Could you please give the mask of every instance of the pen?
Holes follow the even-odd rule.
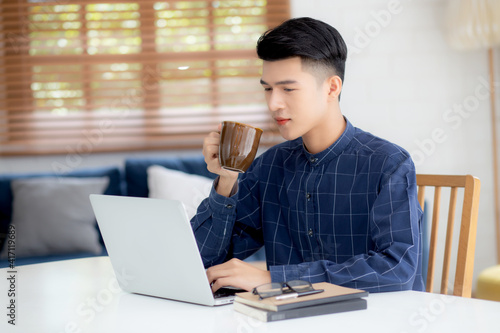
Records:
[[[310,295],[323,292],[325,290],[323,289],[318,289],[314,290],[306,291],[298,293],[297,292],[286,294],[280,295],[275,297],[276,300],[283,300],[295,298],[299,297],[304,296]]]

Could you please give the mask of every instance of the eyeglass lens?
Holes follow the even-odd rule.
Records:
[[[273,297],[274,296],[280,295],[283,293],[282,288],[282,284],[280,283],[271,283],[267,284],[256,287],[256,291],[261,298]]]
[[[306,291],[313,290],[312,284],[306,281],[298,280],[294,280],[286,282],[286,285],[291,289],[296,292],[302,292]]]
[[[297,280],[293,280],[288,282],[283,283],[271,283],[259,286],[255,288],[254,294],[258,294],[261,298],[265,298],[277,296],[289,292],[296,292],[298,293],[306,291],[313,290],[312,284],[306,281]]]

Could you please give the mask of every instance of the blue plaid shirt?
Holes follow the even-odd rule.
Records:
[[[229,198],[217,194],[214,188],[198,208],[198,212],[191,222],[205,267],[222,263],[232,257],[244,259],[265,245],[267,263],[273,282],[301,279],[313,282],[327,282],[374,292],[402,290],[425,290],[421,274],[421,252],[420,221],[422,212],[418,202],[414,164],[406,150],[354,127],[348,120],[346,129],[339,139],[327,149],[317,154],[311,154],[305,149],[301,138],[274,146],[257,158],[248,171],[240,176],[236,192]]]

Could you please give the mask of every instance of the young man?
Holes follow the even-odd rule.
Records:
[[[286,142],[270,148],[255,160],[249,170],[238,179],[238,174],[221,168],[218,159],[219,133],[212,131],[204,141],[203,153],[209,170],[219,175],[209,197],[200,206],[191,224],[214,291],[227,284],[249,290],[261,284],[299,279],[315,283],[324,281],[374,292],[412,289],[424,290],[421,272],[420,218],[422,214],[417,198],[415,169],[409,154],[400,147],[354,127],[341,113],[339,99],[342,88],[347,49],[338,31],[325,23],[309,18],[299,18],[290,20],[262,35],[257,44],[257,54],[263,61],[262,83],[270,112]],[[242,261],[264,245],[269,271],[262,270]]]

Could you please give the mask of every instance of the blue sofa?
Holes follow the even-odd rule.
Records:
[[[0,252],[3,247],[5,242],[12,217],[12,206],[13,198],[11,188],[11,180],[22,178],[47,177],[53,176],[62,177],[109,177],[109,183],[104,193],[110,195],[124,195],[138,197],[147,197],[149,192],[147,182],[147,170],[149,166],[158,165],[171,169],[182,171],[191,174],[196,174],[215,179],[216,175],[212,174],[206,169],[206,165],[202,156],[175,157],[167,158],[133,158],[125,160],[124,168],[112,166],[103,168],[77,170],[63,175],[52,173],[14,174],[4,175],[0,175]],[[96,254],[88,253],[72,253],[69,254],[29,257],[20,258],[16,257],[15,262],[15,266],[38,263],[58,260],[62,260],[96,256]],[[263,260],[263,251],[259,251],[257,254],[247,260]],[[0,267],[8,267],[9,263],[6,259],[0,261]],[[100,255],[107,255],[104,245],[103,251]],[[105,244],[100,237],[101,244]],[[98,229],[97,224],[94,226]]]

